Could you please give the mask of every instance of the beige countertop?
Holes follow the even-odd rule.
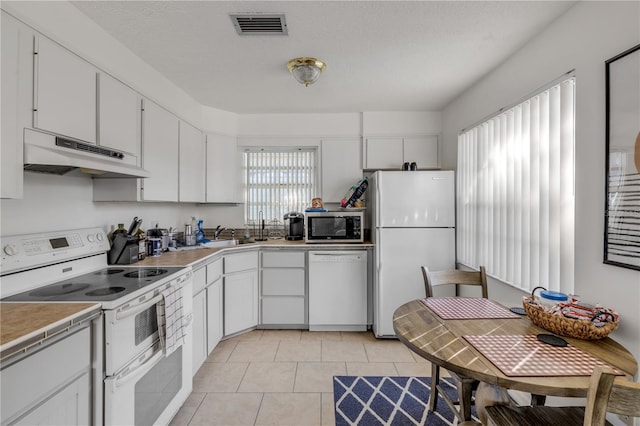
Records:
[[[62,330],[70,327],[78,323],[78,321],[100,312],[101,307],[100,303],[50,302],[39,303],[27,302],[0,302],[0,353],[4,354],[16,346],[23,346],[44,339]]]
[[[265,241],[213,249],[211,248],[202,248],[179,251],[164,252],[161,256],[149,256],[134,265],[139,266],[192,266],[204,260],[217,254],[225,254],[249,250],[253,250],[265,248],[310,249],[318,250],[333,249],[366,249],[374,247],[372,243],[367,242],[360,244],[346,243],[331,243],[327,244],[323,243],[307,244],[303,241],[288,241],[284,239],[274,239]]]

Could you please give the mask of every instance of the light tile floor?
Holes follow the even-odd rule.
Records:
[[[193,392],[171,422],[171,426],[186,425],[213,425],[220,426],[243,425],[287,425],[306,426],[335,424],[332,376],[337,375],[371,375],[430,376],[430,363],[410,351],[398,340],[376,339],[371,332],[313,332],[297,330],[256,330],[222,341],[215,349],[194,377]]]

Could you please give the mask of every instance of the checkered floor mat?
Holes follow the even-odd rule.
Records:
[[[422,425],[437,426],[454,425],[454,415],[441,397],[438,403],[438,412],[428,412],[427,405],[430,393],[430,378],[422,377],[392,377],[334,376],[334,395],[336,422],[336,426],[405,426]],[[455,398],[456,389],[447,381],[443,386],[451,396]],[[475,411],[472,406],[472,410],[475,420]]]

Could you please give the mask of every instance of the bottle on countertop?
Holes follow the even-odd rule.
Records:
[[[115,239],[117,234],[122,234],[125,236],[127,235],[127,231],[124,227],[124,225],[123,223],[119,223],[117,228],[109,235],[109,239],[110,243],[113,243],[114,239]]]
[[[146,243],[147,241],[146,236],[143,230],[142,229],[138,229],[135,234],[134,237],[138,238],[138,260],[142,260],[146,258],[147,247]]]
[[[196,244],[199,244],[203,242],[204,238],[203,220],[201,219],[197,221],[196,240]]]

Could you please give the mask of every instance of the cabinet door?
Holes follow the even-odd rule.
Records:
[[[36,100],[34,118],[34,127],[92,143],[96,143],[96,86],[97,70],[90,64],[66,49],[45,37],[39,36],[37,49]]]
[[[179,201],[184,202],[205,202],[205,142],[203,132],[183,121],[180,121],[179,142],[180,151],[179,168]]]
[[[141,147],[140,132],[140,103],[138,94],[130,88],[112,77],[101,72],[98,76],[98,122],[99,136],[98,141],[99,145],[130,153],[138,157],[138,164],[140,164],[140,151]]]
[[[252,270],[229,275],[224,277],[224,334],[227,336],[246,329],[257,326],[258,318],[258,296],[257,271]]]
[[[223,285],[222,287],[223,279],[219,278],[210,285],[207,289],[207,331],[208,353],[210,354],[223,337]]]
[[[89,374],[86,373],[81,376],[55,394],[34,410],[14,424],[19,425],[85,425],[90,423],[90,409],[92,402],[89,397],[90,395]]]
[[[430,136],[404,138],[404,162],[416,162],[419,169],[439,169],[439,149],[438,136],[434,135]]]
[[[219,203],[235,203],[239,201],[238,190],[238,178],[240,157],[237,150],[236,139],[230,136],[207,134],[206,163],[206,202]]]
[[[224,257],[224,273],[227,274],[248,270],[256,270],[258,266],[258,251],[251,251],[251,252],[231,254]]]
[[[304,298],[298,297],[293,297],[280,296],[276,297],[267,297],[262,299],[262,325],[284,325],[293,324],[300,325],[305,323],[305,302]]]
[[[143,129],[143,168],[151,172],[151,177],[143,179],[142,186],[142,201],[178,201],[178,157],[179,153],[178,136],[178,120],[175,116],[151,101],[144,100],[144,108],[142,117]]]
[[[367,138],[365,149],[365,169],[395,169],[400,170],[403,162],[403,139],[399,137],[397,138]]]
[[[33,110],[33,44],[34,34],[30,29],[8,15],[3,11],[1,15],[1,69],[0,73],[1,83],[1,107],[0,128],[1,132],[0,157],[0,198],[23,198],[23,128],[31,126]]]
[[[194,376],[204,362],[208,354],[207,349],[207,302],[206,291],[203,290],[193,297],[193,350],[192,354],[193,358],[192,372]]]
[[[360,139],[328,139],[322,140],[322,197],[324,202],[339,203],[349,188],[362,178]]]

